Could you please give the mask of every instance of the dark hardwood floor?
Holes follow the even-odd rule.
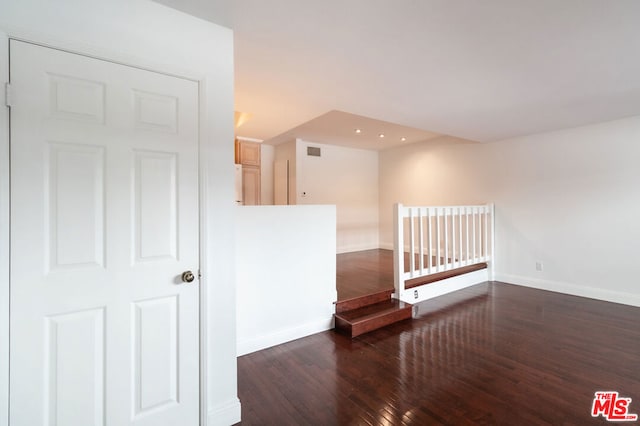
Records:
[[[353,339],[328,331],[241,357],[238,361],[239,396],[242,403],[243,425],[425,425],[440,424],[463,425],[579,425],[607,423],[602,417],[592,418],[590,414],[594,392],[612,390],[632,399],[629,412],[640,414],[640,308],[631,307],[499,283],[486,283],[415,305],[419,314],[413,321],[400,323]]]

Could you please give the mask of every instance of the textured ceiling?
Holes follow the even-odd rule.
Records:
[[[287,0],[160,0],[159,2],[233,29],[235,40],[235,66],[236,110],[252,114],[239,133],[247,137],[270,140],[334,110],[426,131],[484,142],[604,121],[640,114],[640,0],[399,0],[335,0],[313,1]]]

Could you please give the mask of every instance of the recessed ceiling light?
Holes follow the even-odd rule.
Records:
[[[360,134],[361,133],[361,129],[357,128],[356,127],[355,132],[356,134]]]
[[[386,136],[382,133],[380,133],[379,136],[380,138],[384,138]]]
[[[406,137],[402,137],[401,140],[402,142],[406,141]]]

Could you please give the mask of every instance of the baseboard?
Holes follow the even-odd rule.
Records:
[[[239,399],[234,398],[208,410],[207,417],[207,426],[227,426],[235,424],[241,421],[241,405]]]
[[[337,247],[337,254],[341,254],[346,253],[362,251],[377,249],[380,247],[377,243],[375,244],[362,245],[346,246],[341,246]]]
[[[317,333],[325,331],[333,328],[333,315],[331,317],[309,322],[298,326],[285,329],[237,342],[237,354],[240,356],[281,344]]]
[[[517,285],[582,297],[639,307],[640,307],[640,295],[628,293],[613,291],[605,289],[581,286],[569,283],[554,281],[543,280],[522,276],[496,273],[495,280]]]
[[[488,269],[483,269],[432,283],[427,284],[404,291],[399,300],[409,303],[417,303],[450,293],[459,290],[488,281],[489,278]],[[418,297],[415,297],[416,290]]]

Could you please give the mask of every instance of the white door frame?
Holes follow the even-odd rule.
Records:
[[[9,252],[9,232],[10,228],[9,217],[9,191],[10,187],[9,172],[9,111],[5,104],[5,87],[4,83],[8,81],[9,73],[8,50],[9,42],[6,33],[0,32],[0,84],[0,207],[0,424],[8,424],[9,386],[9,266],[10,259]]]
[[[46,36],[25,33],[20,31],[9,33],[0,30],[0,127],[0,424],[9,424],[9,357],[10,269],[10,246],[9,242],[10,228],[10,169],[9,148],[10,144],[9,121],[10,117],[9,108],[5,107],[5,83],[9,81],[9,39],[19,40],[137,68],[191,80],[198,83],[199,105],[199,135],[198,152],[199,174],[199,267],[202,274],[199,296],[200,312],[199,320],[200,350],[199,357],[200,425],[207,425],[207,344],[207,292],[208,284],[206,243],[204,220],[206,216],[206,192],[203,184],[208,173],[208,166],[203,154],[203,137],[206,133],[206,78],[200,73],[174,69],[166,66],[148,62],[141,58],[124,57],[118,53],[82,44],[70,44],[58,41],[47,41]]]

